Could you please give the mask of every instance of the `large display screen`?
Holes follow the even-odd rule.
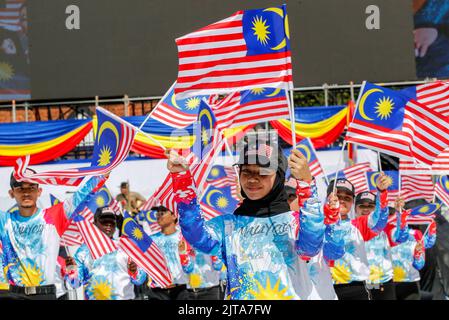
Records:
[[[286,3],[289,19],[292,52],[294,85],[300,87],[326,84],[345,84],[364,80],[385,82],[392,81],[412,80],[416,79],[413,34],[413,7],[410,0],[293,0],[288,1],[242,0],[126,0],[0,0],[0,26],[2,37],[0,41],[0,100],[23,99],[37,100],[121,96],[161,96],[177,78],[178,57],[174,39],[227,17],[239,10],[276,6]]]

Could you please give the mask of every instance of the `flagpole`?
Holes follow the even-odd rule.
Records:
[[[341,150],[340,156],[339,160],[337,164],[337,169],[335,175],[334,181],[333,192],[335,195],[336,187],[336,183],[339,171],[340,166],[343,158],[344,156],[344,150],[346,146],[347,141],[344,141],[343,146]]]
[[[288,87],[286,85],[285,89],[285,93],[287,100],[289,108],[289,112],[291,125],[292,135],[292,146],[295,150],[296,146],[296,131],[295,124],[296,124],[294,111],[293,92],[293,91],[290,84]],[[290,93],[290,98],[288,93],[288,92]]]
[[[378,157],[378,171],[382,172],[383,171],[382,168],[381,162],[380,153],[381,152],[377,151]]]
[[[143,129],[142,128],[150,118],[152,114],[156,109],[165,99],[169,94],[174,87],[176,83],[176,81],[175,81],[170,88],[165,94],[159,101],[157,104],[151,111],[147,116],[139,127],[139,129]]]

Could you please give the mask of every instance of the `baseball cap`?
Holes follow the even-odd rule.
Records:
[[[364,202],[367,202],[375,204],[376,200],[376,196],[374,193],[368,192],[363,192],[356,195],[355,203],[356,205],[360,204]]]
[[[95,221],[96,220],[112,220],[116,221],[116,215],[112,208],[108,207],[101,207],[97,209],[94,216]]]
[[[352,183],[348,180],[343,178],[338,178],[336,184],[336,188],[341,190],[346,191],[350,193],[354,196],[355,194],[355,188]],[[327,195],[328,195],[333,191],[335,180],[332,180],[329,185],[327,189]]]
[[[150,209],[153,211],[170,211],[171,213],[171,210],[164,206],[160,205],[161,206],[155,206]]]
[[[18,181],[15,179],[14,174],[15,173],[11,173],[10,180],[10,187],[13,188],[23,186],[21,185],[25,182]],[[25,174],[35,174],[36,172],[36,171],[30,168],[28,168],[25,170]],[[33,183],[31,184],[38,185],[37,183]],[[27,183],[26,181],[25,183]]]
[[[280,168],[284,173],[287,169],[287,160],[282,150],[277,143],[272,142],[270,143],[253,141],[244,145],[239,155],[239,160],[233,165],[238,165],[240,166],[246,164],[246,165],[253,164],[259,165],[260,167],[270,169],[276,171]]]

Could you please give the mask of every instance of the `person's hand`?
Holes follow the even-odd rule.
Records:
[[[414,30],[414,34],[415,48],[416,56],[421,58],[425,56],[427,52],[429,47],[434,43],[437,38],[438,34],[438,30],[435,28],[419,28]]]
[[[74,258],[69,256],[65,258],[66,267],[71,266],[76,266],[76,263]]]
[[[386,175],[382,172],[381,172],[377,178],[376,181],[376,183],[378,190],[383,191],[388,189],[388,188],[391,184],[391,179]]]
[[[186,253],[187,251],[187,245],[185,241],[183,240],[181,240],[178,245],[178,251],[181,253]]]
[[[332,192],[333,193],[330,193],[327,200],[328,202],[328,204],[331,209],[335,209],[339,208],[339,200],[336,194]]]
[[[188,170],[188,166],[186,160],[175,152],[169,149],[165,150],[165,155],[168,159],[167,164],[167,169],[172,173],[177,173],[184,172]]]
[[[290,169],[291,175],[297,180],[306,181],[304,182],[310,183],[313,179],[307,160],[304,156],[300,151],[296,149],[292,149],[292,151],[288,159],[288,165]]]
[[[424,247],[423,244],[423,242],[421,241],[417,241],[415,248],[415,251],[420,252],[422,252]]]
[[[137,266],[135,262],[131,260],[129,260],[128,263],[128,269],[131,274],[133,274],[137,272]]]
[[[394,203],[394,207],[397,212],[401,212],[403,210],[405,203],[404,199],[403,198],[399,196],[400,197],[397,197]]]

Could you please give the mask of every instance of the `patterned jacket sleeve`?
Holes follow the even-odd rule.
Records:
[[[419,250],[416,246],[415,248],[413,256],[413,267],[418,270],[420,270],[424,267],[425,263],[425,254],[424,241],[422,233],[420,230],[410,230],[410,236],[414,237],[414,238],[417,243],[420,242],[423,244],[422,249]]]
[[[89,280],[91,276],[89,270],[89,266],[91,262],[91,258],[90,254],[85,245],[80,246],[74,255],[74,259],[76,263],[76,267],[75,270],[69,271],[65,273],[64,279],[68,284],[70,286],[75,289],[80,287],[86,284]]]
[[[343,233],[339,225],[340,217],[339,209],[331,209],[327,203],[323,208],[325,229],[323,247],[323,254],[326,261],[330,261],[340,259],[345,254]],[[316,189],[309,185],[302,184],[298,181],[296,193],[298,198],[298,203],[301,209],[314,191],[316,195]]]
[[[208,223],[209,227],[206,227],[206,224],[201,214],[201,210],[196,197],[196,192],[191,174],[189,171],[181,173],[171,173],[175,198],[178,207],[179,219],[179,223],[181,227],[182,233],[188,243],[198,250],[207,254],[221,256],[221,242],[217,235],[221,234],[224,230],[221,223]],[[218,217],[208,222],[222,218]],[[210,232],[211,227],[216,232]]]
[[[299,212],[299,229],[296,244],[296,248],[297,254],[301,256],[305,260],[307,260],[319,253],[323,246],[325,230],[324,219],[321,202],[318,198],[317,188],[313,182],[310,186],[310,196],[304,201],[298,202],[303,204]]]
[[[138,266],[137,269],[135,273],[133,274],[128,271],[128,273],[130,277],[131,283],[137,286],[142,285],[145,281],[147,277],[146,273],[140,268]]]

